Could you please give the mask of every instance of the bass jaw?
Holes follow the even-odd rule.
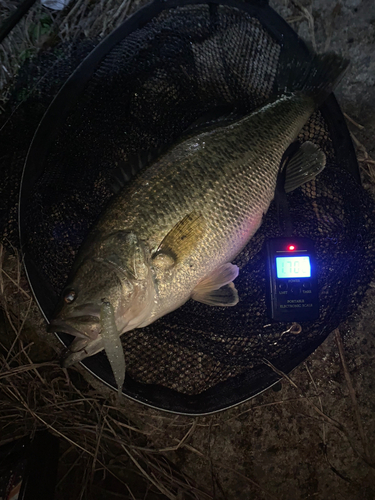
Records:
[[[86,358],[94,355],[100,352],[104,347],[102,339],[100,335],[97,339],[93,340],[88,339],[76,338],[68,348],[63,352],[62,357],[60,362],[62,367],[65,368],[72,366]]]

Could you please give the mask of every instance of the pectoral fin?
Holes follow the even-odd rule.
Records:
[[[290,192],[314,178],[324,169],[326,162],[326,156],[323,151],[319,149],[316,145],[309,141],[303,143],[296,153],[290,158],[286,165],[285,192]]]
[[[184,259],[183,258],[190,254],[193,249],[202,238],[205,230],[205,221],[203,216],[195,212],[192,212],[184,217],[180,222],[178,222],[166,236],[159,246],[153,257],[156,263],[160,258],[159,256],[162,254],[173,260],[174,264]]]
[[[232,281],[238,276],[239,270],[237,266],[230,263],[227,263],[217,269],[198,284],[193,291],[191,298],[202,303],[213,306],[233,306],[237,304],[239,300],[237,291]]]

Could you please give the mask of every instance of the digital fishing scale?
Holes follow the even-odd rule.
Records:
[[[298,150],[300,146],[298,142],[293,142],[284,154],[280,166],[275,193],[275,199],[280,230],[283,236],[271,239],[266,242],[266,292],[267,314],[271,320],[283,322],[299,322],[315,320],[319,317],[318,282],[318,270],[313,241],[303,237],[293,236],[293,225],[287,196],[285,190],[285,181],[288,162]]]
[[[267,272],[267,282],[266,293],[268,316],[275,321],[288,322],[310,321],[318,318],[319,312],[317,266],[313,242],[307,238],[291,237],[269,239],[266,244],[267,258],[266,266]]]

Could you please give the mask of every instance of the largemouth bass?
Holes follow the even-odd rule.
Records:
[[[254,112],[233,122],[222,122],[182,139],[115,196],[98,221],[81,249],[51,329],[76,335],[65,363],[66,367],[102,350],[116,333],[120,336],[130,330],[146,326],[192,299],[213,306],[235,306],[239,299],[234,283],[240,269],[231,262],[241,251],[258,229],[274,196],[281,161],[286,150],[295,139],[316,108],[332,90],[347,64],[337,55],[314,56],[308,71],[300,69],[299,79],[304,81],[292,92],[284,93]],[[325,156],[313,143],[304,143],[290,162],[286,172],[286,188],[289,192],[317,175],[324,167]],[[119,361],[106,348],[114,373],[119,373]],[[122,385],[123,377],[116,375],[117,383]]]

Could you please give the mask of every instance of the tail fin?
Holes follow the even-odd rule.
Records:
[[[312,97],[318,106],[329,96],[341,79],[349,63],[347,59],[333,53],[326,53],[324,54],[316,54],[305,60],[290,60],[281,71],[285,75],[281,80],[281,84],[278,91],[285,92],[302,92]]]

